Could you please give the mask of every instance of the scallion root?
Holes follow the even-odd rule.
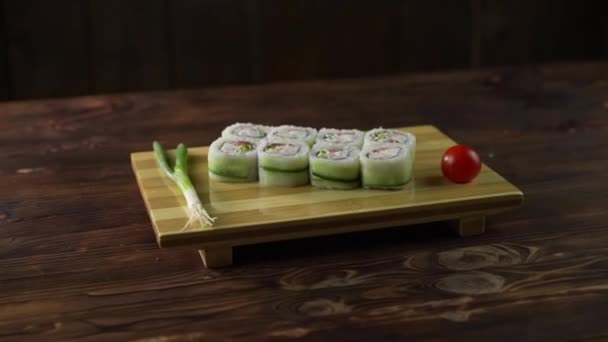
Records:
[[[180,189],[186,200],[188,209],[188,221],[180,231],[183,231],[191,227],[199,226],[200,228],[211,227],[216,219],[210,216],[203,206],[193,185],[188,176],[188,162],[187,149],[184,144],[179,144],[176,151],[176,160],[175,167],[171,168],[169,164],[164,150],[161,144],[155,141],[153,144],[156,158],[160,166],[169,178],[173,180]]]

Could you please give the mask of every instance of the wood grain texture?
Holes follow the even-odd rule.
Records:
[[[477,235],[481,234],[485,232],[485,222],[486,218],[482,214],[477,216],[469,216],[458,219],[451,222],[453,226],[454,231],[460,236],[464,237]]]
[[[4,100],[9,98],[12,96],[12,92],[11,88],[12,84],[10,72],[10,66],[8,60],[8,47],[6,27],[6,20],[4,12],[4,6],[2,2],[0,2],[0,100]]]
[[[608,56],[608,22],[605,20],[599,20],[601,27],[601,43],[602,41],[601,53],[600,55],[604,57]],[[600,13],[605,13],[608,9],[608,4],[604,2],[602,2],[600,7],[598,11]]]
[[[169,88],[170,63],[169,65],[170,46],[167,35],[167,26],[164,0],[131,0],[126,2],[118,0],[90,0],[88,4],[90,35],[87,39],[90,45],[92,73],[91,77],[92,91],[97,93],[136,90],[156,90]]]
[[[221,246],[217,247],[207,247],[199,252],[204,265],[208,268],[220,268],[229,266],[233,265],[233,250],[232,246]]]
[[[396,191],[385,191],[358,189],[349,191],[323,190],[310,186],[291,188],[262,187],[257,183],[222,183],[209,180],[207,166],[208,147],[189,148],[190,176],[205,207],[212,217],[219,217],[213,227],[205,229],[182,229],[188,220],[186,203],[178,188],[163,173],[155,159],[153,152],[132,153],[131,159],[134,172],[159,244],[162,248],[179,245],[205,248],[219,244],[231,246],[350,232],[416,223],[428,222],[482,215],[482,222],[463,220],[458,229],[459,235],[474,235],[483,232],[483,215],[497,212],[519,206],[524,198],[522,192],[485,165],[476,181],[465,185],[453,184],[443,178],[437,164],[445,150],[456,143],[432,125],[397,128],[415,135],[417,141],[413,180],[403,189]]]
[[[323,28],[323,10],[319,7],[328,3],[327,7],[333,6],[328,2],[298,0],[289,2],[272,0],[258,0],[253,3],[254,22],[255,38],[258,46],[256,52],[260,65],[256,65],[256,75],[262,81],[273,81],[289,79],[307,79],[322,78],[325,71],[326,55],[324,48],[327,37]]]
[[[398,20],[399,44],[396,50],[398,54],[398,71],[415,71],[464,68],[471,65],[472,54],[476,47],[472,41],[472,34],[473,12],[469,1],[454,1],[446,2],[439,0],[432,0],[428,1],[402,1],[397,13],[401,15]]]
[[[421,28],[428,34],[444,35],[445,31],[435,25],[433,15],[430,20],[419,26],[411,19],[428,17],[428,9],[414,1],[375,1],[372,6],[368,1],[350,1],[348,6],[336,1],[293,1],[259,0],[255,2],[257,20],[254,27],[258,32],[256,36],[260,65],[260,81],[272,81],[292,79],[317,79],[357,77],[387,74],[403,70],[422,69],[426,66],[439,66],[429,62],[430,49],[437,53],[432,46],[442,45],[443,40],[438,41],[415,39],[416,36],[422,37]],[[458,20],[468,20],[457,15]],[[451,52],[443,51],[452,57]]]
[[[345,78],[380,75],[403,71],[461,67],[468,66],[469,60],[471,15],[469,6],[461,2],[449,4],[435,2],[378,0],[371,5],[369,1],[350,1],[348,7],[339,2],[316,1],[292,1],[260,0],[255,2],[257,20],[261,76],[261,81],[271,81],[293,79]]]
[[[437,0],[351,0],[346,6],[340,1],[304,0],[283,1],[279,0],[153,0],[111,1],[95,0],[2,0],[7,34],[0,33],[0,50],[6,47],[9,63],[0,62],[0,96],[17,99],[125,91],[139,91],[233,84],[244,84],[286,80],[349,78],[386,75],[405,71],[442,70],[474,66],[531,64],[548,61],[594,59],[608,56],[606,45],[605,2],[577,2],[569,0],[511,1],[480,0],[444,2]]]
[[[0,340],[185,340],[346,340],[427,340],[542,341],[594,339],[608,336],[605,309],[608,305],[608,211],[606,207],[608,156],[608,63],[548,65],[538,69],[498,70],[405,75],[383,79],[311,82],[250,87],[116,95],[0,104],[0,151],[0,303]],[[454,140],[474,146],[487,165],[520,187],[527,196],[523,208],[487,218],[485,234],[463,239],[450,233],[450,225],[430,223],[407,229],[398,228],[234,248],[235,267],[221,270],[203,270],[199,254],[191,249],[158,249],[130,164],[129,152],[149,150],[154,138],[172,147],[181,141],[191,146],[208,145],[228,123],[239,120],[273,123],[279,121],[317,126],[396,127],[430,123],[442,128]]]
[[[194,87],[240,83],[248,83],[251,78],[251,66],[249,60],[249,42],[247,8],[247,2],[234,0],[177,0],[168,2],[172,27],[170,29],[171,38],[174,43],[174,66],[175,87]]]
[[[55,1],[35,0],[12,1],[4,0],[4,5],[9,43],[9,62],[12,68],[14,95],[18,98],[27,98],[89,94],[89,74],[88,53],[86,47],[86,33],[83,14],[86,2],[77,0],[59,0]]]
[[[601,56],[601,23],[605,21],[605,12],[599,2],[594,4],[563,0],[552,1],[544,0],[532,2],[520,0],[506,2],[493,0],[480,0],[480,23],[481,39],[480,44],[481,64],[489,66],[497,65],[529,64],[567,60],[573,60],[587,58],[586,56]]]
[[[399,70],[400,61],[397,53],[401,38],[400,23],[400,11],[401,5],[400,1],[384,0],[375,1],[373,7],[368,1],[362,0],[350,1],[347,7],[339,2],[331,2],[316,0],[312,13],[305,13],[302,19],[304,23],[315,35],[311,40],[322,40],[321,52],[324,62],[321,78],[334,78],[361,77],[393,73]],[[306,46],[300,46],[300,53],[305,52]]]

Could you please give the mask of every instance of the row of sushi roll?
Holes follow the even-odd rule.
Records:
[[[208,167],[210,179],[225,182],[253,182],[258,180],[264,186],[294,187],[309,184],[319,188],[347,190],[359,187],[379,189],[400,189],[413,179],[412,171],[415,158],[416,140],[415,136],[406,132],[380,128],[365,132],[354,130],[324,128],[318,131],[313,128],[286,125],[274,127],[244,123],[237,123],[224,129],[222,136],[211,144],[208,155]]]

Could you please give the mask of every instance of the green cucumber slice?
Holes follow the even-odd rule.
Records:
[[[308,168],[301,169],[295,170],[285,170],[268,167],[262,166],[260,166],[258,167],[266,171],[271,172],[290,173],[299,173],[304,171],[308,171]]]
[[[232,174],[224,172],[219,172],[215,170],[209,169],[208,170],[209,172],[218,176],[229,178],[242,179],[249,179],[249,177],[236,176]]]
[[[403,183],[391,184],[371,184],[365,183],[361,184],[365,187],[374,188],[392,188],[392,187],[396,188],[398,187],[402,187],[410,183],[411,181],[411,177],[409,180]]]
[[[323,178],[316,176],[313,173],[311,180],[311,184],[316,187],[321,188],[330,189],[343,190],[347,190],[354,189],[360,187],[360,182],[358,179],[354,181],[339,181],[328,179]]]
[[[312,176],[322,179],[335,182],[350,183],[354,182],[358,182],[360,181],[360,177],[359,177],[352,179],[340,179],[333,177],[329,177],[319,174],[315,172],[312,172]]]

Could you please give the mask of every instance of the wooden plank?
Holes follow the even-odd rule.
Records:
[[[349,1],[348,7],[339,2],[317,1],[285,1],[259,0],[258,8],[260,28],[259,37],[262,59],[263,80],[278,80],[356,77],[377,75],[404,71],[464,67],[470,63],[471,30],[471,10],[467,3],[459,2],[425,1]]]
[[[56,96],[76,95],[88,93],[89,89],[89,71],[88,56],[86,46],[85,25],[83,21],[83,6],[85,2],[77,0],[58,0],[54,1],[38,0],[31,0],[15,1],[5,0],[4,4],[9,44],[9,62],[12,68],[12,73],[14,80],[14,90],[16,98],[26,98]]]
[[[256,12],[258,17],[256,22],[258,34],[257,40],[260,58],[260,81],[267,81],[322,78],[327,67],[323,49],[328,33],[323,31],[324,13],[318,1],[297,0],[293,1],[260,0],[255,2]],[[331,2],[327,2],[327,7],[333,6]]]
[[[232,247],[228,246],[220,246],[218,247],[209,247],[204,250],[200,250],[199,253],[206,268],[219,268],[233,265],[233,252]]]
[[[174,47],[174,67],[175,87],[194,87],[249,82],[251,78],[251,66],[249,58],[247,3],[242,1],[234,0],[177,0],[169,2],[171,30]]]
[[[575,59],[587,59],[600,57],[601,52],[601,26],[605,19],[605,11],[599,2],[576,2],[564,0],[544,0],[531,2],[523,0],[508,1],[486,0],[481,2],[480,19],[481,35],[481,65],[527,64]]]
[[[444,150],[455,143],[431,125],[401,128],[416,135],[417,142],[413,181],[400,191],[385,191],[358,189],[348,191],[316,189],[310,185],[291,189],[262,187],[257,183],[222,183],[209,180],[207,168],[207,148],[191,148],[190,153],[190,175],[210,215],[219,217],[213,228],[183,227],[188,220],[186,206],[180,193],[171,182],[166,180],[159,169],[152,152],[132,154],[132,163],[136,177],[160,246],[188,245],[205,247],[223,244],[231,246],[340,233],[408,224],[482,215],[514,207],[521,203],[522,195],[520,191],[486,166],[473,184],[457,185],[444,181],[436,164]],[[460,230],[462,235],[473,234],[464,222]]]
[[[385,74],[397,71],[399,63],[399,56],[393,52],[399,43],[399,2],[382,0],[373,2],[363,0],[349,1],[348,6],[337,2],[317,1],[312,13],[304,13],[303,23],[317,29],[313,31],[321,40],[322,44],[320,53],[325,64],[322,68],[321,78],[332,78],[357,77]]]
[[[269,81],[295,79],[336,78],[375,75],[397,71],[398,56],[393,52],[399,43],[399,28],[398,24],[400,4],[395,1],[377,1],[372,4],[367,1],[349,1],[348,6],[338,2],[316,1],[287,1],[261,0],[256,2],[258,16],[260,53],[262,57],[262,79]]]
[[[608,58],[608,21],[606,20],[601,20],[600,18],[599,22],[601,23],[601,32],[602,32],[600,40],[601,41],[602,49],[600,55],[603,59]],[[608,3],[604,1],[600,2],[603,6],[598,9],[598,13],[605,14],[608,10]]]
[[[451,1],[432,0],[428,1],[403,1],[400,10],[401,14],[400,27],[402,35],[398,52],[400,65],[399,69],[403,71],[464,68],[470,65],[472,57],[472,9],[469,1]]]
[[[5,100],[10,98],[11,92],[11,84],[9,67],[8,60],[8,48],[6,26],[6,21],[4,11],[4,4],[0,1],[0,100]]]
[[[485,216],[474,216],[470,217],[464,217],[451,222],[452,228],[459,236],[463,237],[477,235],[481,234],[485,232]]]
[[[470,64],[473,68],[481,66],[481,42],[482,38],[481,25],[481,12],[482,0],[471,0],[471,49]]]
[[[89,43],[91,47],[92,79],[92,91],[97,92],[106,92],[161,89],[169,87],[169,58],[170,52],[167,37],[166,9],[164,0],[94,0],[89,2],[90,32]]]
[[[0,335],[2,340],[239,340],[254,341],[296,339],[328,341],[413,340],[514,341],[588,340],[595,336],[608,336],[605,309],[608,305],[608,214],[605,176],[608,165],[608,121],[606,101],[608,62],[542,66],[543,86],[549,96],[528,107],[521,99],[483,85],[481,80],[501,70],[481,70],[396,76],[381,79],[309,82],[175,92],[112,95],[60,100],[0,104],[0,155],[5,156],[0,167]],[[149,150],[153,138],[172,146],[182,141],[192,146],[209,144],[227,125],[242,118],[269,123],[279,120],[317,126],[371,128],[380,124],[396,126],[429,121],[446,130],[455,140],[473,145],[485,162],[526,191],[526,204],[518,210],[488,217],[486,234],[461,240],[450,234],[448,225],[435,224],[234,248],[236,268],[225,270],[201,270],[200,254],[190,249],[158,248],[126,155],[131,151]]]

